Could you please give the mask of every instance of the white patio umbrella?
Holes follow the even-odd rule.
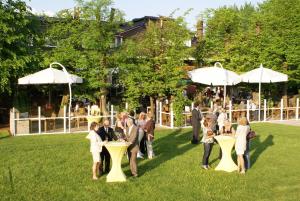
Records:
[[[199,68],[188,72],[188,74],[192,81],[195,82],[207,85],[218,86],[224,86],[224,106],[225,108],[226,94],[226,86],[230,86],[235,85],[241,82],[241,79],[239,75],[232,71],[224,69],[221,63],[217,62],[213,67],[209,67]],[[222,67],[217,67],[217,65],[221,66]]]
[[[288,76],[285,74],[266,68],[265,69],[261,63],[260,66],[260,67],[245,73],[241,75],[242,82],[253,83],[259,83],[259,116],[258,118],[260,122],[261,98],[261,83],[287,82],[288,80]]]
[[[83,79],[82,78],[75,75],[70,74],[67,72],[65,67],[61,64],[57,62],[52,62],[54,63],[51,63],[49,68],[40,71],[26,76],[18,79],[18,84],[21,85],[31,85],[52,84],[68,84],[69,86],[69,91],[70,95],[69,100],[69,120],[70,118],[71,110],[72,92],[71,85],[74,83],[82,83]],[[59,70],[52,68],[53,65],[57,65],[61,66],[63,70]],[[70,125],[71,121],[69,121],[69,133],[70,131]]]

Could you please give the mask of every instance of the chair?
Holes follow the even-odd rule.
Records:
[[[81,108],[83,107],[79,108],[78,112],[75,113],[75,116],[85,116],[86,115],[85,108]],[[83,117],[77,117],[76,120],[77,126],[79,129],[81,121],[82,119],[84,122],[85,118]]]
[[[45,125],[45,131],[51,128],[52,128],[53,131],[55,128],[55,123],[56,125],[55,120],[56,115],[55,112],[54,113],[53,109],[46,109],[44,112],[44,116],[47,118],[52,118],[50,119],[46,119],[45,122],[46,120]]]

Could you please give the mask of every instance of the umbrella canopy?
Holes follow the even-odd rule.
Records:
[[[241,82],[241,79],[239,75],[232,71],[228,70],[219,67],[213,66],[215,67],[209,67],[199,68],[192,71],[188,72],[188,74],[192,81],[195,82],[207,85],[220,86],[226,85],[230,86],[235,85]]]
[[[69,76],[67,76],[67,74],[63,71],[50,67],[48,68],[43,70],[26,76],[18,79],[18,84],[23,85],[27,85],[34,84],[38,85],[39,84],[68,84],[69,82],[73,84],[74,83],[82,83],[83,81],[83,79],[75,75],[69,74]]]
[[[284,82],[288,81],[288,76],[285,74],[266,68],[265,69],[261,63],[261,65],[260,67],[245,73],[241,75],[241,78],[243,82],[254,83],[263,83],[280,82]]]
[[[259,83],[259,103],[258,101],[259,108],[258,119],[260,122],[261,116],[260,109],[261,111],[261,83],[283,82],[287,82],[288,80],[288,76],[285,74],[266,68],[265,69],[261,63],[260,67],[245,73],[241,75],[241,78],[243,82],[252,83]]]
[[[232,71],[224,69],[221,64],[218,61],[213,67],[209,67],[199,68],[188,72],[188,74],[192,81],[195,82],[207,85],[220,86],[224,86],[224,108],[226,105],[226,86],[230,86],[235,85],[241,82],[241,79],[239,75]],[[216,67],[218,63],[222,67]]]

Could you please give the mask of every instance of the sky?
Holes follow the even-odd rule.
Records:
[[[208,8],[217,8],[226,5],[235,5],[240,6],[247,2],[256,5],[259,3],[263,2],[263,0],[114,0],[114,4],[113,7],[117,8],[123,11],[126,15],[126,20],[131,20],[135,18],[139,18],[145,16],[167,16],[171,14],[174,10],[179,9],[176,13],[177,15],[181,15],[190,8],[194,9],[190,13],[186,18],[188,25],[190,29],[195,29],[195,25],[197,20],[201,14]],[[48,15],[53,16],[58,10],[73,8],[77,4],[72,0],[24,0],[32,9],[34,13],[44,13]]]

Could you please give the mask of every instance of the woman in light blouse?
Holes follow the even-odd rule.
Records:
[[[96,122],[92,122],[90,126],[90,131],[86,138],[90,140],[90,151],[92,155],[93,160],[92,171],[93,176],[93,180],[97,180],[98,179],[97,175],[99,174],[100,156],[100,152],[102,151],[102,147],[106,142],[107,141],[103,142],[100,137],[96,132],[97,131],[99,127],[97,123]]]
[[[246,117],[243,117],[239,120],[238,125],[236,132],[236,137],[235,150],[237,155],[238,171],[239,173],[244,174],[245,174],[245,164],[243,156],[246,150],[246,145],[247,141],[246,137],[250,130],[250,126],[248,124]]]
[[[142,112],[139,115],[139,117],[137,121],[138,133],[138,137],[139,145],[140,149],[138,153],[138,158],[143,158],[143,153],[141,151],[141,147],[143,147],[144,149],[145,145],[140,143],[142,143],[146,141],[143,140],[143,142],[142,141],[143,137],[144,139],[145,134],[144,128],[146,123],[146,113]]]
[[[212,149],[214,141],[213,135],[214,137],[213,131],[211,127],[212,127],[213,122],[206,118],[205,118],[203,122],[203,136],[201,142],[203,143],[204,147],[204,152],[202,162],[202,168],[207,170],[209,169],[209,165],[208,163],[210,154],[211,154]]]

